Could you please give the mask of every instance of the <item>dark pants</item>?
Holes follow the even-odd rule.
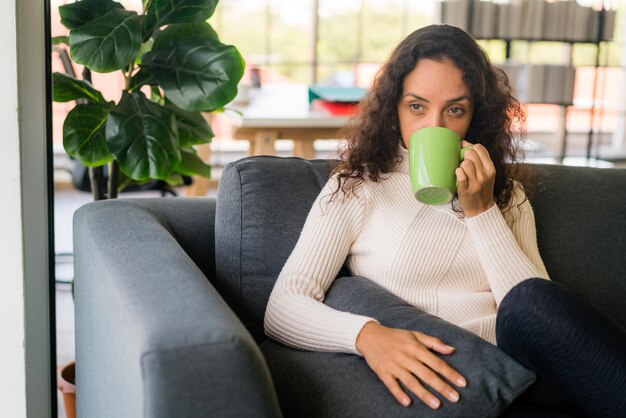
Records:
[[[570,415],[596,418],[609,417],[613,418],[626,417],[626,331],[605,317],[596,309],[582,301],[574,292],[557,283],[540,279],[529,279],[515,286],[506,296],[499,307],[496,327],[498,346],[523,365],[537,373],[538,379],[511,407],[512,413],[521,401],[526,405],[554,411],[554,416]]]

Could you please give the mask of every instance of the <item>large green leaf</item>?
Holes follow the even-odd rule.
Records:
[[[91,70],[104,73],[113,71],[127,67],[134,59],[141,46],[142,42],[140,23],[141,18],[134,12],[119,9],[115,9],[105,15],[78,28],[70,31],[70,49],[72,57],[77,63],[87,66]]]
[[[195,152],[184,151],[180,154],[182,154],[182,159],[180,164],[175,171],[187,176],[200,175],[207,178],[211,178],[211,167],[203,162],[198,156]]]
[[[53,101],[60,102],[66,102],[79,99],[86,99],[93,102],[101,103],[105,103],[105,100],[100,92],[84,81],[75,79],[76,78],[56,72],[53,75]]]
[[[67,28],[71,30],[77,28],[102,16],[114,9],[123,9],[122,5],[111,0],[82,0],[74,3],[59,6],[59,12],[61,19],[61,23]]]
[[[174,172],[167,178],[163,180],[169,185],[172,186],[181,186],[184,184],[184,180],[181,174],[177,173],[178,172]]]
[[[134,90],[139,88],[147,84],[156,84],[156,81],[154,77],[151,72],[144,68],[142,68],[132,76],[129,87],[129,90]]]
[[[239,52],[234,46],[226,45],[201,39],[183,41],[173,46],[151,51],[143,56],[142,66],[152,73],[163,90],[167,98],[180,108],[191,111],[210,111],[222,107],[233,99],[237,93],[237,85],[243,74],[245,64]]]
[[[191,40],[199,40],[206,41],[207,44],[219,43],[219,36],[209,23],[205,22],[201,22],[197,23],[174,24],[170,25],[158,34],[154,40],[152,49],[155,50],[173,47],[181,42]]]
[[[214,12],[219,0],[152,0],[148,7],[146,14],[145,23],[146,33],[151,34],[154,29],[172,23],[192,23],[206,21]]]
[[[75,106],[68,114],[64,122],[63,129],[63,142],[66,152],[71,156],[77,159],[87,166],[96,167],[107,163],[113,159],[113,156],[107,147],[105,139],[105,131],[104,127],[108,117],[110,108],[108,105],[97,103],[89,103]]]
[[[180,148],[184,149],[188,149],[195,145],[208,143],[214,136],[214,134],[211,128],[201,113],[185,111],[170,103],[166,103],[165,107],[174,113],[178,127]]]
[[[107,121],[106,128],[107,145],[116,158],[122,171],[135,180],[158,179],[166,179],[179,164],[181,159],[178,142],[178,132],[173,113],[149,100],[139,90],[132,93],[124,93],[119,103],[111,112]]]

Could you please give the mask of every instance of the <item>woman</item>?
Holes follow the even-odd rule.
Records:
[[[353,274],[369,278],[419,308],[462,327],[495,344],[497,310],[505,297],[508,301],[507,325],[516,323],[518,299],[507,296],[513,288],[537,287],[537,278],[549,279],[537,248],[533,211],[520,184],[524,173],[515,162],[518,154],[513,129],[525,118],[519,103],[512,97],[506,76],[490,64],[486,55],[467,33],[451,26],[437,25],[419,29],[400,43],[384,65],[354,119],[342,135],[348,140],[340,162],[312,208],[296,247],[283,268],[268,303],[265,320],[266,333],[277,340],[302,349],[360,354],[402,406],[411,404],[400,383],[435,410],[441,403],[421,382],[451,402],[459,402],[458,388],[467,385],[464,377],[433,353],[453,354],[454,348],[431,336],[412,331],[383,327],[375,319],[333,310],[322,303],[325,293],[345,261]],[[438,207],[421,205],[413,197],[408,176],[408,150],[411,133],[426,126],[441,126],[457,131],[465,146],[473,145],[457,170],[458,194],[452,204]],[[498,337],[517,348],[514,332],[499,331]]]

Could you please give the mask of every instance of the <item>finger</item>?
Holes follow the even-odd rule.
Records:
[[[451,402],[456,403],[460,398],[459,393],[455,390],[436,373],[431,369],[427,367],[422,363],[416,360],[408,365],[412,373],[434,390],[439,393]]]
[[[472,149],[478,158],[485,174],[491,174],[492,171],[495,172],[495,168],[492,159],[491,160],[488,150],[484,146],[480,144],[476,144]]]
[[[446,344],[439,339],[435,337],[424,334],[419,332],[415,332],[417,339],[426,347],[432,350],[442,354],[450,354],[456,349],[451,346]]]
[[[441,401],[431,393],[427,390],[424,387],[417,379],[414,375],[407,371],[403,372],[405,373],[400,374],[399,379],[404,385],[408,389],[417,396],[420,400],[433,409],[437,409],[441,406]]]
[[[484,183],[488,176],[486,170],[486,169],[483,165],[482,161],[476,152],[472,150],[467,161],[472,163],[473,172],[470,175],[473,173],[473,177],[470,178],[470,183],[474,185],[474,186],[478,188]]]
[[[432,352],[428,352],[420,357],[420,361],[426,365],[453,384],[458,387],[465,387],[467,384],[466,379],[458,372],[450,366],[447,362],[433,354]]]
[[[462,190],[466,190],[469,186],[469,180],[464,170],[460,167],[459,167],[455,170],[456,178],[457,176],[458,189]]]
[[[477,144],[471,149],[466,151],[461,165],[465,162],[470,162],[473,164],[475,173],[476,173],[476,178],[480,181],[482,181],[486,171],[484,166],[483,161],[478,152],[476,147],[481,146]]]
[[[468,186],[470,186],[478,181],[477,172],[476,167],[474,163],[471,159],[467,159],[462,162],[461,161],[460,167],[465,173],[467,178]]]
[[[461,147],[469,147],[474,145],[473,143],[469,142],[466,140],[462,140],[461,145]]]
[[[431,366],[431,368],[439,373],[449,381],[460,387],[465,387],[467,383],[464,377],[450,366],[448,363],[431,353],[426,360],[430,359],[430,364],[423,360],[421,361],[429,365],[432,364],[439,366],[436,368]],[[439,352],[443,354],[451,354],[455,349],[455,348],[446,344],[438,338],[418,332],[414,332],[417,338],[425,347]],[[437,347],[452,349],[447,353],[437,350]]]
[[[395,377],[390,374],[386,374],[378,376],[388,389],[389,391],[400,404],[404,406],[409,406],[411,401],[409,397],[402,389]]]

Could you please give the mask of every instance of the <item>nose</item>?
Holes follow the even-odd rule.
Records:
[[[428,125],[430,127],[446,127],[445,124],[445,120],[443,116],[440,112],[433,112],[429,114]]]

